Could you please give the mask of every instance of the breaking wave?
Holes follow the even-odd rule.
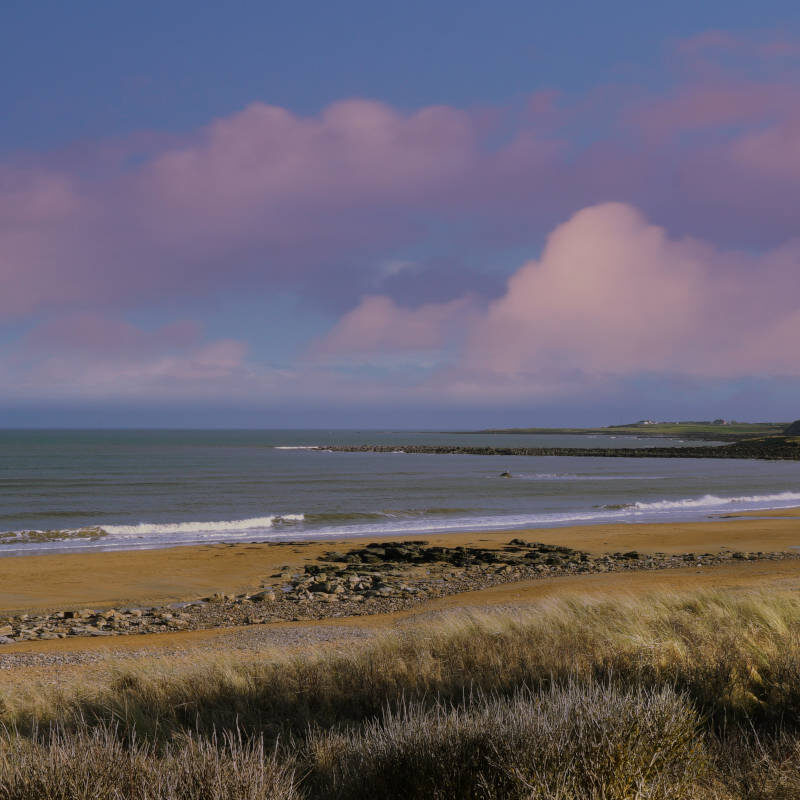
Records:
[[[1,553],[59,549],[121,549],[159,547],[184,544],[248,540],[279,541],[287,539],[323,539],[353,536],[409,535],[456,531],[507,530],[518,528],[550,528],[564,525],[661,521],[672,519],[699,519],[715,512],[760,510],[800,506],[800,492],[785,491],[771,494],[726,497],[708,494],[699,497],[627,502],[584,508],[488,514],[468,508],[430,506],[423,508],[281,514],[239,519],[161,523],[147,522],[125,525],[101,525],[83,529],[9,532],[0,536]]]
[[[665,500],[650,502],[638,502],[631,504],[631,508],[638,511],[663,511],[736,505],[749,506],[753,504],[765,504],[769,505],[775,503],[788,503],[800,501],[800,493],[787,491],[775,494],[732,497],[724,497],[708,494],[698,498],[692,498],[673,500]]]
[[[177,534],[210,533],[236,532],[269,528],[281,523],[301,522],[305,520],[305,514],[284,514],[236,520],[208,521],[196,521],[177,523],[165,523],[161,524],[144,522],[133,525],[103,525],[102,528],[110,535]]]

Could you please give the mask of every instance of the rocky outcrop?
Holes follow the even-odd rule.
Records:
[[[787,426],[783,431],[785,435],[790,436],[800,436],[800,420],[796,420]]]

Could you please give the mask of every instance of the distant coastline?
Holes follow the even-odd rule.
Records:
[[[781,422],[740,423],[723,420],[709,421],[661,422],[644,420],[639,422],[594,428],[551,428],[531,427],[497,428],[468,431],[453,431],[460,434],[535,435],[574,435],[615,436],[626,435],[650,438],[664,438],[706,441],[735,442],[744,440],[778,436],[784,433],[789,423]]]

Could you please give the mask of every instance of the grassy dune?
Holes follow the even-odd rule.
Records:
[[[553,602],[520,614],[457,615],[348,649],[290,658],[271,653],[255,658],[138,662],[134,668],[118,667],[93,684],[30,692],[17,688],[4,692],[0,714],[7,731],[0,741],[0,798],[258,798],[515,798],[623,800],[638,798],[800,798],[800,597],[791,592],[663,595],[662,596],[612,602]],[[88,773],[107,776],[92,785]]]

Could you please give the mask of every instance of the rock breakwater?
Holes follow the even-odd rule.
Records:
[[[763,439],[746,440],[727,445],[672,447],[612,448],[513,447],[432,445],[340,445],[320,447],[315,449],[336,452],[364,452],[387,453],[484,455],[507,456],[562,456],[585,457],[650,458],[699,458],[734,459],[800,460],[800,438],[790,437],[770,437]]]

